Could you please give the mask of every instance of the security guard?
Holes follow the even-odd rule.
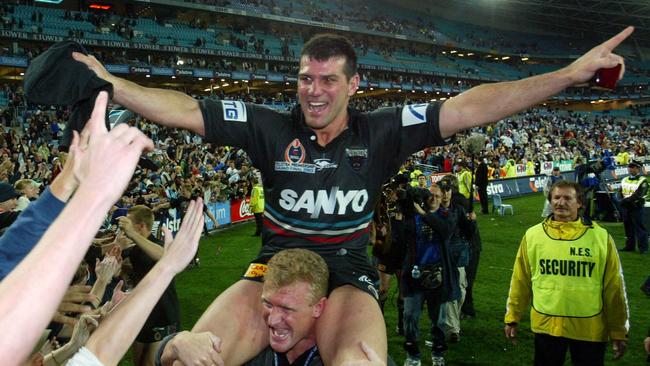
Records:
[[[606,230],[596,224],[578,216],[578,212],[584,202],[582,187],[575,182],[559,181],[552,188],[548,197],[554,213],[541,223],[528,229],[520,245],[515,262],[505,316],[505,335],[514,342],[518,325],[528,304],[532,302],[530,322],[535,338],[535,365],[563,365],[568,348],[573,365],[603,365],[607,340],[612,339],[615,358],[620,358],[626,350],[628,309],[618,255],[613,240]]]
[[[645,197],[648,191],[648,180],[641,174],[642,164],[637,160],[632,160],[628,165],[628,170],[629,176],[624,178],[621,183],[621,196],[623,197],[621,203],[623,219],[626,237],[625,247],[620,251],[634,251],[637,243],[640,254],[646,254],[648,251],[648,232],[644,222],[643,213],[645,201]]]
[[[468,163],[464,161],[460,161],[458,164],[460,170],[457,174],[458,178],[458,187],[459,193],[461,193],[466,199],[470,199],[470,192],[472,191],[473,177],[472,171],[468,168]]]
[[[254,215],[256,226],[256,230],[253,236],[260,236],[262,231],[263,224],[264,200],[264,190],[259,178],[256,175],[253,179],[253,186],[251,194],[250,205],[251,211]]]

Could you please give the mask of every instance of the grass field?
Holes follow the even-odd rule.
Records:
[[[483,243],[483,250],[474,292],[477,315],[476,319],[462,321],[461,343],[451,344],[446,356],[448,365],[528,365],[532,363],[533,337],[526,320],[520,325],[519,344],[513,347],[503,336],[503,317],[512,267],[520,239],[527,228],[539,222],[543,203],[542,195],[536,194],[507,201],[514,206],[515,215],[479,215],[478,220]],[[181,304],[183,327],[189,330],[217,294],[238,279],[244,267],[256,254],[260,246],[259,238],[250,236],[254,230],[252,222],[230,227],[202,241],[200,248],[201,264],[199,268],[184,272],[177,277],[177,288]],[[648,264],[650,259],[637,253],[622,253],[621,257],[626,281],[631,317],[630,339],[627,353],[622,360],[611,361],[611,349],[606,355],[606,364],[617,365],[644,365],[646,357],[643,348],[643,340],[650,325],[650,299],[639,290],[640,285],[650,273]],[[394,288],[386,307],[386,320],[389,339],[389,352],[399,366],[403,363],[405,356],[402,346],[403,338],[396,334],[395,293]],[[621,248],[625,238],[622,223],[602,223]],[[423,319],[421,327],[425,339],[429,339],[427,321]],[[424,348],[423,364],[430,364],[429,352]],[[126,356],[122,364],[131,365]]]

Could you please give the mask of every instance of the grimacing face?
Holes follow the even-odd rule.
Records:
[[[333,57],[323,61],[319,61],[306,55],[301,58],[298,79],[298,93],[299,101],[307,126],[315,130],[325,129],[335,121],[334,127],[346,122],[348,100],[358,89],[359,77],[356,73],[352,78],[348,79],[344,72],[346,60],[343,56]]]
[[[262,293],[263,317],[269,329],[269,339],[271,348],[277,352],[285,353],[307,338],[314,335],[314,324],[324,309],[325,298],[321,299],[314,304],[311,298],[311,292],[309,284],[301,281],[278,289],[270,289],[265,286]]]
[[[553,216],[556,221],[561,221],[566,222],[575,221],[578,217],[578,213],[582,205],[578,200],[576,190],[572,187],[556,187],[551,193],[551,198],[550,203],[553,210]]]

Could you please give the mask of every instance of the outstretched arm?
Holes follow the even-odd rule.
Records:
[[[94,354],[104,365],[116,365],[132,344],[154,306],[173,278],[187,266],[197,249],[203,225],[202,200],[198,198],[196,202],[191,202],[176,238],[172,240],[170,231],[164,227],[166,243],[163,256],[136,287],[131,294],[127,297],[113,310],[92,335],[85,347]]]
[[[52,224],[29,255],[0,283],[0,329],[20,329],[21,337],[0,337],[0,358],[6,364],[17,364],[25,360],[44,329],[54,314],[79,264],[104,218],[106,212],[122,193],[132,175],[143,149],[153,149],[153,143],[138,130],[123,124],[108,132],[104,122],[108,94],[103,92],[98,95],[91,118],[82,132],[81,137],[75,132],[71,147],[79,158],[75,163],[75,174],[81,182],[74,195],[60,215]]]
[[[485,84],[473,88],[445,102],[440,110],[440,131],[443,138],[451,136],[457,132],[473,127],[494,122],[542,102],[570,86],[587,82],[593,77],[598,69],[614,67],[619,64],[623,65],[619,79],[623,77],[624,67],[624,59],[620,56],[613,53],[614,49],[633,32],[634,28],[630,26],[615,36],[592,49],[569,65],[556,71],[515,81]]]
[[[114,100],[134,112],[150,120],[165,126],[187,129],[204,137],[205,133],[202,114],[197,101],[193,98],[185,94],[171,90],[144,87],[122,78],[117,77],[109,73],[94,56],[73,52],[72,56],[76,60],[84,64],[101,78],[113,84]]]

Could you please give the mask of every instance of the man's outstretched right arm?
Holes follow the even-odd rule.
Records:
[[[202,136],[205,134],[203,117],[197,100],[183,93],[171,90],[144,87],[122,78],[110,74],[99,61],[90,55],[73,52],[73,58],[82,63],[95,72],[97,76],[113,84],[114,91],[113,100],[132,111],[150,120],[165,126],[170,127],[187,129]]]

